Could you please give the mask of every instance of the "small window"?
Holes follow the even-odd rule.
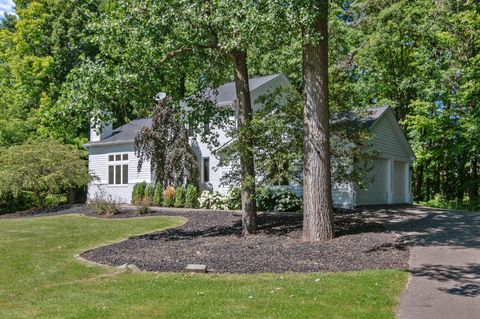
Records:
[[[128,184],[128,165],[123,165],[122,168],[122,184]]]
[[[110,184],[114,184],[114,166],[109,166],[108,169],[108,183]]]
[[[126,160],[128,160],[128,154],[123,154],[122,159],[123,157],[124,162]]]
[[[109,155],[108,157],[108,161],[114,161],[114,155]]]
[[[207,156],[207,158],[203,158],[203,164],[202,168],[203,172],[203,182],[209,182],[209,174],[210,170],[209,159]]]
[[[115,184],[121,184],[121,165],[116,165],[115,168]]]
[[[207,120],[207,122],[204,122],[203,126],[204,134],[209,134],[210,132],[210,124]]]
[[[194,134],[194,126],[193,121],[189,120],[187,127],[188,131],[188,136],[193,136]]]
[[[121,161],[121,154],[117,154],[116,156],[115,154],[115,160],[117,161]]]

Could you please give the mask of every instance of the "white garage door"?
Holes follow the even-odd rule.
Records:
[[[375,166],[369,173],[365,181],[369,181],[373,179],[373,182],[369,183],[366,190],[357,189],[356,201],[357,205],[365,205],[386,204],[388,203],[387,192],[387,180],[386,176],[387,172],[387,160],[383,159],[376,159],[375,162]]]
[[[392,188],[392,193],[393,191],[392,197],[393,203],[406,203],[406,173],[407,163],[399,161],[394,161],[393,165]]]

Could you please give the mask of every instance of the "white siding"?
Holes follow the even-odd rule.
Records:
[[[387,111],[388,113],[381,117],[378,121],[372,128],[372,132],[374,136],[372,140],[372,143],[375,149],[379,151],[383,156],[389,156],[398,157],[404,159],[409,159],[411,155],[408,148],[408,145],[405,145],[403,141],[403,136],[399,135],[402,133],[397,131],[397,124],[391,111]]]
[[[399,161],[394,161],[393,167],[392,178],[392,199],[393,203],[407,203],[406,194],[406,174],[405,172],[407,163]]]
[[[334,183],[332,186],[332,193],[333,205],[334,207],[349,208],[353,208],[355,204],[355,192],[351,184],[340,184]]]
[[[138,158],[135,156],[132,143],[123,144],[100,146],[91,146],[89,149],[89,172],[97,178],[89,185],[88,196],[91,199],[103,192],[107,195],[111,195],[114,200],[128,204],[131,200],[131,194],[134,184],[139,183],[144,181],[150,184],[151,180],[150,163],[148,162],[144,163],[141,172],[137,172]],[[128,175],[128,184],[124,185],[108,185],[108,155],[117,153],[124,154],[128,154]]]
[[[209,148],[209,144],[201,142],[199,137],[195,138],[191,138],[191,144],[195,154],[197,158],[200,169],[200,175],[201,186],[203,190],[207,189],[209,190],[218,191],[223,194],[228,193],[230,187],[226,186],[220,186],[221,182],[221,178],[223,175],[224,171],[228,169],[228,168],[219,167],[219,158],[213,154]],[[209,183],[203,183],[203,175],[202,158],[206,157],[210,158],[209,159],[210,170]],[[218,135],[218,139],[219,145],[225,145],[229,140],[226,135],[224,131],[217,131]]]
[[[365,179],[367,183],[367,189],[363,190],[356,186],[356,205],[367,205],[384,204],[388,203],[387,172],[387,160],[379,158],[375,160],[375,164],[373,169],[368,173]]]
[[[353,208],[355,204],[355,192],[351,184],[340,184],[334,183],[332,186],[332,198],[334,207],[343,208]],[[287,188],[295,192],[298,197],[303,197],[303,189],[302,185],[298,184],[288,186],[284,186],[284,188]]]

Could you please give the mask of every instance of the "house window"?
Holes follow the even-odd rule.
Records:
[[[209,164],[209,157],[207,157],[202,159],[203,163],[202,164],[202,170],[203,182],[209,182],[210,165]]]
[[[187,127],[188,133],[188,135],[189,137],[194,136],[194,123],[191,119],[190,121],[189,119]]]
[[[109,154],[108,157],[108,185],[117,185],[128,184],[128,154]]]
[[[207,121],[203,123],[203,128],[204,134],[210,134],[210,125],[209,121]]]

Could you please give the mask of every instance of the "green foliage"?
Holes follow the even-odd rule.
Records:
[[[253,119],[250,124],[245,130],[250,136],[254,149],[256,175],[260,185],[287,185],[292,182],[302,183],[303,159],[304,119],[302,102],[298,93],[291,90],[279,89],[273,91],[256,101],[264,106],[255,113]],[[331,129],[331,148],[332,180],[338,183],[351,182],[362,184],[365,177],[372,167],[372,160],[377,154],[374,149],[370,146],[371,134],[362,121],[370,114],[358,110],[333,114]],[[239,163],[239,150],[249,145],[242,145],[235,139],[236,131],[229,132],[232,141],[220,150],[220,165],[234,168],[226,171],[222,177],[222,183],[229,185],[239,184],[240,180]],[[352,169],[355,165],[356,169]]]
[[[198,190],[196,186],[191,184],[190,183],[187,187],[185,199],[185,207],[188,208],[194,208],[198,207]]]
[[[293,191],[283,188],[262,188],[258,189],[256,198],[259,211],[289,212],[299,212],[302,208],[302,199],[297,197]]]
[[[230,210],[240,210],[242,207],[241,193],[241,189],[238,187],[232,187],[232,189],[230,190],[226,199],[227,208]]]
[[[273,211],[275,206],[275,203],[272,198],[272,193],[269,188],[265,187],[261,187],[257,189],[256,193],[256,197],[257,207],[259,211]]]
[[[164,190],[163,195],[163,206],[168,207],[172,207],[175,201],[175,194],[176,192],[174,187],[170,186],[169,186]]]
[[[417,203],[423,206],[447,209],[459,210],[480,211],[480,202],[473,202],[467,197],[462,200],[455,199],[450,201],[440,194],[436,194],[433,198],[428,201],[424,201]]]
[[[155,188],[154,198],[153,200],[153,204],[156,206],[162,206],[163,192],[163,187],[159,184],[157,184]]]
[[[185,194],[186,192],[185,187],[181,186],[180,186],[176,188],[175,199],[174,207],[180,208],[185,206]]]
[[[201,193],[199,200],[199,207],[203,209],[224,210],[228,209],[227,208],[226,198],[219,193],[220,192],[206,190]]]
[[[66,204],[68,203],[68,198],[66,194],[48,194],[45,200],[45,206],[48,207],[53,207]]]
[[[9,194],[16,196],[23,192],[32,192],[41,207],[45,205],[45,200],[48,195],[61,193],[73,187],[83,187],[91,180],[87,168],[87,163],[82,157],[82,153],[72,146],[64,145],[54,140],[38,140],[4,149],[0,154],[0,196],[4,196]]]
[[[155,187],[152,185],[147,185],[145,189],[144,197],[143,199],[143,203],[141,203],[145,206],[152,206],[154,203]]]
[[[143,206],[140,206],[137,210],[138,213],[142,215],[147,214],[150,212],[150,208],[147,206],[141,205]]]
[[[6,214],[29,209],[30,208],[39,206],[38,202],[32,192],[21,192],[15,196],[12,194],[3,194],[0,198],[0,214]]]
[[[142,182],[140,183],[136,183],[133,188],[132,193],[132,204],[135,205],[140,205],[143,201],[145,195],[145,191],[147,186],[147,183],[146,182]]]
[[[66,122],[77,123],[77,118],[66,113],[52,113],[61,94],[61,88],[69,73],[82,59],[97,55],[96,46],[88,39],[90,32],[88,25],[96,18],[100,8],[97,0],[79,3],[73,0],[60,1],[36,0],[15,7],[18,19],[11,16],[7,17],[0,28],[0,106],[0,123],[10,123],[6,126],[0,124],[0,146],[22,143],[29,138],[39,136],[61,139],[79,145],[85,141],[88,130],[77,127],[74,133],[62,130]],[[18,126],[16,130],[11,127],[13,123]]]

